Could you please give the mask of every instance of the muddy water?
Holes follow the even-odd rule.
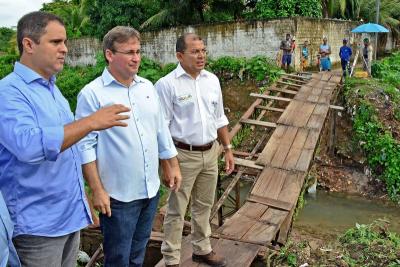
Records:
[[[363,224],[368,224],[377,219],[384,219],[390,222],[389,230],[400,234],[400,207],[390,202],[386,202],[378,200],[369,200],[359,196],[348,195],[341,193],[331,193],[323,191],[317,191],[316,196],[308,195],[305,196],[306,203],[293,224],[294,229],[319,237],[335,237],[339,234],[342,234],[347,229],[355,226],[356,223]]]

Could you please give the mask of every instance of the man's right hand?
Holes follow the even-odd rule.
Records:
[[[128,124],[122,121],[130,118],[130,115],[123,115],[120,113],[129,112],[130,108],[120,104],[113,104],[115,105],[108,106],[100,109],[88,117],[91,122],[91,126],[93,130],[102,130],[110,128],[114,126],[119,126],[126,127]]]
[[[111,215],[110,198],[107,192],[103,189],[99,189],[95,191],[93,191],[93,204],[94,208],[103,214],[109,216],[107,217],[111,217]]]

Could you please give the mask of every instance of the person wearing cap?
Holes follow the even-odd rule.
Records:
[[[330,71],[331,69],[331,63],[329,55],[331,54],[331,48],[329,44],[326,42],[328,42],[327,37],[323,37],[323,44],[321,44],[319,50],[320,58],[320,62],[322,71]]]
[[[368,38],[364,38],[363,42],[364,44],[364,46],[362,50],[363,59],[363,67],[364,71],[367,71],[369,76],[371,75],[371,65],[373,57],[373,48]]]
[[[347,70],[350,74],[350,60],[352,53],[352,49],[346,44],[348,43],[347,39],[343,39],[343,46],[340,48],[339,55],[341,59],[341,64],[343,73],[343,77],[347,75]]]

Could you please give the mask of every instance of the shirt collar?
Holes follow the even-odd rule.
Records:
[[[117,83],[117,84],[121,85],[121,83],[116,80],[108,70],[108,69],[106,66],[102,74],[102,78],[104,86],[108,86],[109,85],[113,82]],[[135,74],[133,78],[133,81],[137,83],[142,83],[144,82],[143,78],[142,78]]]
[[[175,77],[178,78],[184,75],[186,75],[190,77],[192,76],[188,74],[183,68],[180,63],[179,63],[176,69],[175,70]],[[202,69],[199,76],[207,76],[207,70],[206,72],[203,68],[203,71]]]
[[[47,81],[43,77],[33,70],[27,66],[19,62],[16,62],[14,68],[14,72],[19,76],[28,84],[36,80],[42,80]],[[54,85],[56,80],[56,79],[55,75],[52,75],[49,80],[50,85]]]

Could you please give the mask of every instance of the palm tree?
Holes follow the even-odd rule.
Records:
[[[162,6],[161,11],[151,17],[141,24],[141,29],[145,28],[158,27],[191,24],[197,23],[205,21],[204,14],[205,9],[209,6],[209,1],[205,0],[162,0]]]

